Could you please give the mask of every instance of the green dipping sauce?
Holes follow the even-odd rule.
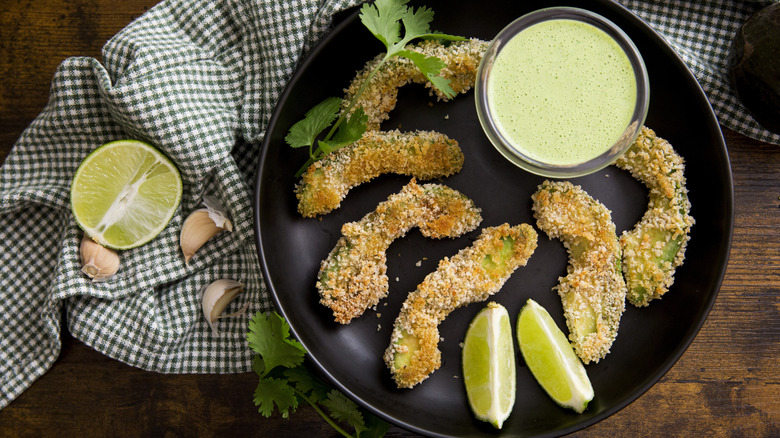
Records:
[[[519,32],[500,50],[492,67],[486,90],[490,110],[499,131],[518,152],[540,162],[557,165],[570,165],[582,163],[601,155],[616,143],[631,122],[637,98],[637,88],[635,74],[628,57],[620,46],[607,33],[588,23],[566,19],[555,19],[535,24]]]

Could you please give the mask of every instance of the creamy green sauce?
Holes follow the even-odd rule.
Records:
[[[592,25],[574,20],[558,19],[538,23],[522,31],[511,39],[500,51],[494,63],[487,85],[487,94],[490,110],[502,135],[521,153],[542,162],[559,165],[569,165],[585,162],[603,153],[615,143],[631,121],[637,94],[635,76],[629,59],[620,47],[609,35]]]

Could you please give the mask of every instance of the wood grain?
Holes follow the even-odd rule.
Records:
[[[585,437],[618,436],[780,436],[780,147],[764,144],[725,130],[735,185],[736,219],[731,256],[724,282],[711,314],[687,352],[660,382],[632,404],[605,420],[573,435]],[[313,436],[338,436],[309,408],[300,408],[291,420],[261,417],[251,401],[256,380],[253,374],[223,375],[162,375],[130,367],[100,354],[63,332],[63,350],[54,367],[0,413],[0,437],[33,436],[83,437],[98,436],[228,436],[239,435],[284,437]],[[51,77],[61,61],[70,56],[99,56],[104,41],[155,4],[153,0],[41,0],[37,1],[5,0],[0,7],[0,163],[22,132],[46,104]],[[414,436],[395,426],[386,435],[391,437]]]

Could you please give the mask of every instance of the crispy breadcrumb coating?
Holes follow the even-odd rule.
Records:
[[[424,380],[441,365],[441,353],[438,348],[439,336],[438,326],[454,309],[475,302],[483,301],[500,289],[517,267],[525,265],[537,246],[537,234],[530,225],[526,224],[510,227],[507,223],[499,226],[483,229],[479,238],[471,245],[450,258],[444,258],[439,262],[437,270],[427,275],[415,291],[409,294],[394,324],[390,345],[385,352],[384,358],[399,388],[410,388]]]
[[[328,154],[321,160],[314,163],[308,168],[295,188],[299,213],[304,217],[312,217],[327,213],[339,207],[343,199],[352,188],[383,174],[392,173],[407,175],[423,180],[449,176],[460,171],[464,161],[464,156],[457,142],[443,134],[431,131],[420,131],[404,133],[394,130],[385,132],[381,131],[367,131],[359,141]]]
[[[317,285],[320,295],[320,302],[333,310],[335,320],[345,325],[369,308],[375,305],[388,294],[388,279],[386,273],[386,250],[393,241],[405,235],[412,227],[417,226],[424,236],[434,238],[455,237],[475,229],[482,220],[480,211],[469,198],[457,191],[442,185],[432,184],[418,185],[414,179],[398,193],[392,195],[359,221],[343,224],[342,236],[329,255],[321,264]]]
[[[382,122],[389,118],[388,113],[395,107],[399,88],[412,82],[422,84],[431,89],[431,94],[436,94],[440,100],[448,100],[441,92],[432,85],[411,60],[404,57],[394,57],[387,61],[374,76],[353,108],[362,107],[368,118],[367,130],[378,130]],[[439,75],[450,80],[450,87],[457,93],[464,93],[470,90],[474,85],[477,71],[488,42],[476,39],[443,43],[439,40],[426,40],[407,46],[408,50],[421,53],[427,56],[436,56],[446,64]],[[357,74],[350,85],[345,91],[345,110],[347,104],[357,92],[369,74],[382,59],[384,53],[369,62]]]
[[[551,237],[560,239],[570,255],[566,276],[560,278],[557,290],[562,301],[564,313],[569,331],[569,339],[578,355],[584,363],[597,362],[608,353],[617,334],[620,319],[625,308],[626,286],[621,271],[621,250],[616,234],[616,229],[609,210],[579,187],[567,181],[554,182],[544,181],[532,197],[534,214],[538,227]]]
[[[649,188],[649,199],[647,211],[632,230],[624,231],[620,239],[623,250],[623,269],[628,287],[628,301],[638,307],[647,306],[651,300],[661,298],[673,283],[675,270],[683,263],[686,246],[690,238],[690,230],[695,221],[690,215],[690,204],[687,193],[683,158],[677,154],[669,142],[659,137],[650,128],[644,127],[630,149],[616,161],[615,165],[629,172]]]

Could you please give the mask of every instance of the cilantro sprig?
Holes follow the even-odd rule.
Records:
[[[424,5],[416,9],[405,6],[409,0],[377,0],[372,4],[364,4],[361,8],[359,15],[361,22],[372,34],[384,44],[386,51],[381,60],[367,76],[339,116],[339,111],[343,103],[343,99],[334,97],[328,98],[316,105],[305,114],[304,118],[293,125],[284,140],[293,148],[309,147],[309,158],[296,174],[298,178],[314,162],[322,158],[327,154],[360,139],[366,131],[367,117],[361,107],[354,107],[374,76],[387,61],[396,56],[404,57],[412,61],[429,81],[447,97],[452,98],[456,94],[449,84],[449,80],[438,75],[445,64],[442,60],[434,56],[427,56],[406,49],[406,45],[416,39],[439,39],[455,41],[461,41],[465,38],[432,31],[429,27],[435,13]],[[330,128],[322,139],[318,139],[327,128]]]
[[[284,418],[288,418],[302,402],[308,403],[329,424],[338,432],[346,437],[355,438],[359,437],[370,438],[384,436],[390,425],[369,412],[361,410],[357,404],[310,373],[304,364],[306,351],[302,344],[290,336],[290,328],[286,320],[277,313],[267,313],[257,312],[250,322],[247,338],[250,347],[256,354],[253,361],[253,370],[259,375],[259,381],[254,394],[254,402],[262,416],[269,417],[277,412]],[[351,425],[354,430],[354,436],[342,428],[341,424]]]

